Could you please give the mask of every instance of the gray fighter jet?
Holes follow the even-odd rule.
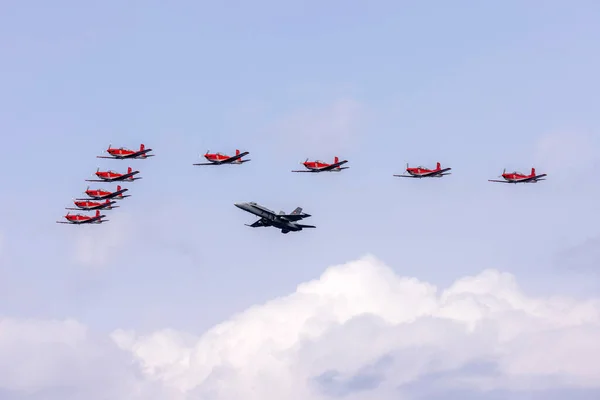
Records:
[[[235,203],[234,205],[239,208],[262,218],[252,224],[246,225],[254,228],[259,227],[265,227],[272,226],[281,229],[282,234],[286,234],[292,231],[300,231],[304,228],[316,228],[315,226],[296,223],[303,219],[312,216],[302,212],[302,208],[298,207],[290,214],[286,214],[282,211],[278,214],[254,202],[249,202],[245,203]]]

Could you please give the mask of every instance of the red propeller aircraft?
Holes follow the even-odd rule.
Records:
[[[249,152],[240,153],[240,150],[236,149],[235,156],[230,156],[218,152],[216,153],[211,153],[210,154],[208,150],[203,156],[210,162],[206,163],[196,163],[192,165],[211,165],[234,164],[242,164],[252,160],[242,160],[242,157],[246,156]]]
[[[97,200],[103,200],[115,198],[116,199],[122,199],[131,195],[123,195],[124,192],[128,191],[127,187],[122,189],[120,185],[118,185],[115,192],[107,191],[103,189],[90,189],[88,186],[85,192],[90,198]],[[75,199],[78,200],[90,200],[88,199]]]
[[[98,168],[94,175],[101,179],[97,180],[85,180],[91,182],[104,182],[127,181],[132,181],[137,180],[142,178],[140,177],[134,178],[133,176],[139,173],[139,171],[133,171],[129,166],[126,174],[122,174],[111,170],[107,171],[102,171]]]
[[[95,216],[84,215],[80,214],[75,214],[71,215],[69,211],[64,217],[68,221],[56,221],[57,223],[70,224],[78,224],[76,225],[85,224],[99,224],[104,222],[108,222],[108,220],[102,220],[106,215],[101,215],[99,210],[97,210]]]
[[[441,177],[446,175],[450,175],[452,173],[445,173],[452,168],[446,168],[442,169],[440,162],[437,162],[436,169],[429,169],[422,166],[414,167],[410,168],[407,162],[406,173],[407,171],[408,175],[393,175],[399,177],[418,178],[433,177]]]
[[[331,172],[338,172],[344,169],[348,169],[350,167],[342,167],[340,166],[348,162],[348,160],[339,161],[339,159],[336,155],[332,164],[326,163],[320,160],[313,161],[309,161],[307,157],[305,162],[301,163],[307,170],[294,170],[291,172],[310,172],[314,173],[330,171]]]
[[[112,148],[110,143],[106,152],[111,156],[97,156],[97,158],[116,159],[147,159],[145,158],[155,156],[148,153],[153,149],[146,149],[144,144],[141,144],[138,151],[131,150],[123,147],[117,148]]]
[[[118,208],[120,206],[113,206],[117,201],[111,201],[107,199],[103,202],[100,202],[88,200],[79,200],[75,199],[74,203],[77,208],[65,208],[68,210],[84,210],[89,211],[105,209],[109,210],[114,208]]]
[[[528,175],[515,171],[510,173],[506,173],[506,169],[505,168],[501,176],[505,180],[489,180],[490,182],[509,183],[535,183],[538,181],[545,180],[544,178],[548,174],[544,174],[536,175],[535,168],[532,168],[530,174]]]

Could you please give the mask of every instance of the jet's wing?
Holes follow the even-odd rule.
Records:
[[[320,170],[293,170],[290,172],[296,172],[301,173],[299,172],[310,173],[314,173],[322,171]]]
[[[272,225],[266,219],[262,218],[252,224],[244,224],[247,226],[255,228],[258,227],[264,227]]]
[[[218,165],[221,163],[217,162],[208,162],[206,163],[195,163],[191,165],[195,165],[198,166],[207,165]]]
[[[298,221],[311,216],[308,214],[302,214],[296,215],[292,214],[289,214],[285,215],[279,215],[277,216],[287,221]]]
[[[329,171],[334,169],[348,162],[347,160],[343,160],[343,161],[338,162],[330,165],[326,167],[319,169],[319,171]],[[347,168],[349,167],[344,167]]]
[[[303,211],[302,207],[297,207],[297,208],[293,210],[290,214],[280,214],[279,217],[281,217],[286,220],[291,221],[297,221],[312,216],[309,214],[301,212]]]
[[[305,228],[316,228],[316,226],[310,225],[297,224],[298,227]]]
[[[514,182],[503,180],[487,180],[490,182],[505,183],[514,183]]]

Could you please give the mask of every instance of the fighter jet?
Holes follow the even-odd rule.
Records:
[[[292,231],[300,231],[304,228],[316,228],[315,226],[296,223],[303,219],[312,216],[302,212],[302,207],[297,207],[291,214],[287,214],[282,211],[278,214],[254,202],[248,202],[246,203],[235,203],[234,205],[239,208],[262,218],[250,225],[244,224],[253,228],[260,227],[266,227],[270,226],[281,229],[281,233],[286,234]]]

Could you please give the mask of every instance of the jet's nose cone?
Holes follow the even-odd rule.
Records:
[[[234,203],[235,206],[239,208],[243,208],[244,204],[245,203]]]

